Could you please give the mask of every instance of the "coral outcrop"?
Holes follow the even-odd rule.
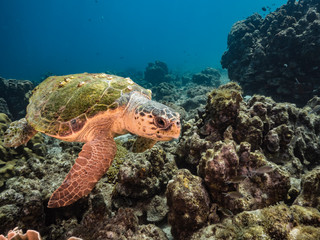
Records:
[[[25,116],[26,113],[25,110],[28,103],[28,96],[25,95],[34,88],[33,83],[27,80],[3,79],[5,78],[0,77],[0,97],[2,98],[1,103],[1,112],[8,114],[6,107],[7,107],[14,120],[19,119]]]
[[[197,73],[192,76],[192,81],[197,84],[202,85],[208,85],[216,87],[218,87],[221,83],[220,81],[221,75],[217,69],[212,68],[208,67],[200,72],[201,73]]]
[[[208,190],[214,203],[217,203],[221,207],[237,213],[246,210],[252,210],[265,207],[287,199],[287,194],[290,187],[290,175],[284,170],[282,170],[274,165],[270,165],[263,155],[257,151],[252,152],[248,143],[243,143],[238,146],[238,151],[236,150],[237,146],[233,141],[227,141],[224,143],[219,141],[214,144],[213,149],[209,149],[203,155],[198,168],[199,174],[204,180]],[[269,165],[268,172],[260,172],[256,169],[264,168]]]
[[[308,173],[304,175],[304,176],[302,180],[302,190],[300,194],[297,198],[294,203],[301,206],[313,207],[319,209],[320,209],[320,201],[319,197],[320,193],[320,168],[316,168]]]
[[[251,151],[260,150],[266,157],[268,161],[287,166],[289,171],[297,176],[304,169],[311,169],[318,165],[320,157],[318,136],[320,128],[320,116],[311,112],[310,107],[298,108],[293,104],[285,103],[276,103],[270,98],[258,95],[255,95],[246,102],[242,99],[241,91],[238,85],[234,83],[229,83],[213,91],[209,96],[206,109],[201,115],[195,124],[190,123],[185,126],[178,152],[181,158],[187,159],[187,161],[197,163],[194,159],[200,160],[200,154],[204,152],[204,149],[210,148],[214,142],[228,140],[233,140],[238,144],[245,142],[250,144]]]
[[[159,61],[155,61],[154,63],[149,63],[144,73],[144,80],[153,85],[156,85],[162,82],[169,82],[173,80],[175,80],[175,78],[169,74],[169,72],[167,64],[163,62]]]
[[[301,106],[305,104],[313,94],[318,94],[320,90],[320,85],[318,80],[320,76],[320,43],[317,41],[320,29],[320,5],[319,1],[309,0],[298,1],[290,0],[276,11],[269,14],[264,18],[257,14],[251,16],[234,24],[228,36],[228,49],[222,57],[221,61],[222,67],[228,69],[229,78],[240,83],[246,94],[260,94],[271,96],[277,101],[286,101],[293,102]]]
[[[277,239],[287,239],[289,240],[302,239],[306,240],[319,239],[320,233],[320,212],[313,208],[307,208],[294,205],[290,207],[284,204],[280,204],[278,205],[253,211],[246,211],[239,214],[232,219],[227,219],[219,224],[213,224],[203,228],[191,236],[189,239],[193,240],[226,239],[242,239],[246,240],[253,239],[264,239],[268,240]]]
[[[136,198],[144,198],[153,196],[162,191],[164,191],[167,184],[174,174],[176,170],[175,163],[173,157],[170,153],[166,153],[160,146],[157,146],[148,151],[144,153],[138,154],[129,153],[126,157],[128,160],[124,162],[120,169],[118,177],[118,182],[116,186],[116,190],[119,195],[127,197]]]
[[[6,130],[11,122],[11,121],[7,115],[3,113],[0,113],[0,187],[4,187],[6,180],[13,176],[14,176],[15,168],[18,165],[22,162],[30,158],[37,158],[41,159],[46,154],[47,148],[43,136],[40,134],[36,134],[32,140],[25,146],[21,146],[15,149],[11,148],[7,148],[3,146],[3,135]]]
[[[293,221],[293,226],[284,231],[271,225],[279,221],[276,217],[269,216],[269,211],[275,212],[272,206],[280,202],[287,203],[283,207],[285,212],[300,208],[296,205],[318,208],[317,197],[319,181],[318,177],[319,153],[319,123],[320,117],[316,112],[319,98],[312,98],[304,108],[297,108],[294,104],[284,103],[277,103],[270,98],[259,95],[255,95],[244,101],[241,89],[236,83],[231,82],[214,90],[209,94],[205,110],[199,113],[197,118],[186,123],[177,149],[177,161],[179,167],[187,167],[203,179],[206,189],[210,195],[209,214],[207,218],[207,223],[215,223],[209,230],[205,227],[196,234],[193,239],[208,239],[204,236],[210,236],[207,231],[213,231],[219,239],[236,239],[240,238],[239,232],[245,233],[246,239],[251,239],[255,232],[260,236],[265,235],[272,239],[295,239],[293,235],[310,237],[317,236],[318,231],[316,226]],[[238,226],[233,222],[250,211],[255,215],[255,208],[262,216],[251,220],[254,226],[246,234],[247,226]],[[177,235],[173,220],[172,227],[172,232],[179,239],[188,239],[189,228],[185,228]],[[199,205],[194,202],[192,207],[189,206],[179,212],[187,212],[191,208]],[[267,226],[270,217],[270,227],[260,226],[262,220]],[[169,205],[169,213],[178,207]],[[309,208],[315,215],[319,214],[316,209]],[[224,224],[231,219],[233,224]],[[300,177],[304,177],[301,186]],[[287,221],[289,221],[293,217],[288,217]],[[173,191],[180,189],[176,187]],[[223,227],[219,224],[223,223]]]
[[[168,217],[168,221],[172,227],[172,233],[175,239],[188,239],[191,233],[202,227],[206,224],[209,213],[210,204],[209,195],[206,190],[203,184],[201,178],[193,175],[186,169],[180,169],[177,173],[173,179],[168,185],[166,194],[169,208],[170,209]]]

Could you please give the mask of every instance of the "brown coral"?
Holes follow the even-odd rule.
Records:
[[[209,206],[210,202],[208,193],[202,184],[202,179],[196,176],[192,175],[189,171],[185,169],[180,169],[177,173],[173,180],[168,184],[166,193],[167,199],[167,203],[169,207],[168,221],[172,226],[171,232],[176,239],[188,239],[189,234],[205,225],[209,214]]]

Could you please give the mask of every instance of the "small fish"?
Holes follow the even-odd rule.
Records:
[[[236,191],[232,191],[230,192],[224,193],[225,196],[235,199],[237,198],[241,198],[244,197],[240,192]]]
[[[316,105],[309,113],[309,114],[313,113],[314,114],[319,114],[320,112],[320,105]]]
[[[220,207],[218,210],[223,214],[228,217],[230,217],[234,216],[234,215],[231,210],[224,208]]]
[[[239,183],[245,180],[247,177],[246,175],[238,175],[240,176],[235,176],[229,179],[230,180],[226,182],[230,184],[232,183],[235,184],[235,183]]]
[[[262,7],[262,11],[266,11],[267,10],[266,7]]]
[[[271,166],[270,166],[264,165],[266,166],[263,166],[257,169],[251,171],[257,174],[261,174],[268,173],[274,170]]]

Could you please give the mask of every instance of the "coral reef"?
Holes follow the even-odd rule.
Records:
[[[0,98],[0,113],[3,113],[6,114],[11,120],[12,116],[10,112],[7,104],[4,98]]]
[[[168,182],[172,177],[176,171],[176,167],[173,158],[173,156],[166,152],[159,146],[153,148],[149,151],[139,154],[135,154],[131,153],[126,156],[127,159],[120,168],[116,188],[117,193],[121,196],[129,197],[134,198],[143,198],[150,197],[164,190]]]
[[[188,239],[191,233],[202,227],[206,224],[209,212],[209,206],[210,202],[208,193],[202,183],[202,178],[192,175],[189,171],[185,169],[180,169],[177,173],[173,179],[168,185],[166,194],[169,208],[168,221],[172,227],[172,232],[173,236],[177,239]]]
[[[250,98],[248,102],[243,101],[240,89],[238,85],[234,83],[230,83],[220,87],[212,92],[208,98],[208,103],[204,112],[200,114],[199,118],[196,123],[189,123],[184,128],[182,138],[178,151],[180,158],[186,158],[188,162],[198,162],[191,159],[199,159],[200,154],[214,142],[222,140],[233,140],[238,144],[245,142],[249,143],[251,147],[251,151],[261,150],[268,160],[278,164],[285,165],[291,173],[298,175],[305,168],[310,169],[314,168],[319,162],[320,157],[318,136],[320,127],[320,117],[316,114],[310,113],[310,107],[300,108],[295,107],[295,105],[287,103],[276,103],[270,98],[262,96],[256,95]]]
[[[303,109],[289,103],[277,103],[269,97],[255,95],[244,99],[239,85],[232,82],[215,89],[207,85],[198,86],[190,82],[179,88],[174,84],[173,93],[180,95],[166,100],[174,100],[175,108],[185,112],[187,121],[183,124],[182,135],[179,141],[158,143],[151,149],[143,153],[135,154],[131,152],[134,137],[126,135],[116,139],[118,151],[111,167],[89,195],[72,205],[61,209],[46,209],[49,196],[62,181],[82,147],[80,143],[63,142],[40,134],[35,135],[27,145],[13,149],[5,148],[0,141],[0,184],[0,233],[5,233],[17,226],[23,230],[34,229],[40,232],[44,239],[64,240],[75,236],[82,240],[99,239],[157,239],[161,240],[174,239],[181,240],[202,239],[317,239],[320,233],[319,192],[320,172],[319,165],[320,153],[319,138],[320,132],[319,97],[313,97]],[[3,112],[0,116],[0,130],[1,138],[11,120]],[[165,92],[171,88],[168,83],[163,83]],[[191,99],[195,104],[187,104],[187,99]],[[187,113],[181,106],[189,106]],[[169,234],[170,229],[173,237]]]
[[[319,153],[319,123],[320,117],[315,110],[318,103],[318,98],[312,98],[304,108],[297,108],[294,104],[284,103],[276,103],[270,98],[258,95],[254,95],[245,102],[242,97],[241,88],[235,83],[231,82],[214,90],[209,94],[205,110],[199,113],[197,118],[186,123],[183,127],[182,135],[177,150],[177,159],[178,167],[187,167],[202,178],[210,197],[210,209],[207,223],[220,223],[209,229],[217,233],[223,239],[238,239],[236,233],[245,231],[230,225],[221,228],[220,224],[226,219],[233,218],[233,220],[249,211],[257,209],[269,209],[268,207],[282,201],[289,205],[293,204],[317,208],[318,177]],[[305,227],[298,224],[297,228],[285,233],[284,236],[295,234],[303,236],[309,236],[306,231],[310,228],[310,236],[315,236],[318,232],[310,226]],[[188,239],[189,229],[185,228],[178,235],[177,239]],[[205,228],[193,239],[207,239],[199,237],[207,234]],[[267,222],[267,212],[261,210],[263,217]],[[292,239],[290,238],[274,238],[270,232],[270,239]],[[179,212],[185,212],[192,207],[189,206]],[[254,224],[259,224],[259,219],[253,220]],[[175,207],[169,207],[169,212],[174,211]],[[301,187],[299,179],[304,176]],[[282,236],[277,231],[273,236]],[[174,223],[172,233],[176,234]],[[264,227],[257,231],[267,231]],[[193,202],[193,208],[199,205]],[[313,170],[309,174],[305,175],[309,170]],[[176,191],[182,187],[175,187]],[[298,206],[292,205],[292,209]]]
[[[251,152],[249,143],[243,143],[238,146],[238,151],[236,150],[237,146],[234,141],[227,141],[224,143],[219,141],[214,144],[213,149],[209,149],[203,155],[198,167],[199,174],[204,180],[208,190],[214,203],[218,203],[220,207],[228,209],[234,213],[246,210],[252,210],[265,207],[287,199],[287,194],[290,187],[290,182],[289,175],[286,171],[269,164],[263,155],[257,151]],[[257,172],[257,169],[266,166],[270,166],[267,172]]]
[[[124,240],[128,239],[133,240],[149,240],[153,239],[158,240],[168,240],[164,233],[161,229],[152,224],[144,225],[139,225],[138,218],[134,214],[132,210],[128,208],[124,209],[119,209],[114,217],[109,217],[105,215],[97,209],[88,211],[83,218],[82,222],[76,227],[70,231],[69,229],[68,235],[76,235],[84,239],[101,239]]]
[[[317,168],[304,175],[303,179],[302,180],[302,190],[298,197],[297,198],[294,203],[301,206],[312,207],[319,209],[320,209],[320,201],[319,197],[320,193],[320,169],[318,168]]]
[[[162,82],[157,85],[155,85],[151,88],[152,92],[152,98],[156,100],[160,100],[164,101],[175,102],[180,96],[180,95],[176,86],[170,83],[166,82]]]
[[[318,80],[320,76],[319,66],[320,62],[320,43],[317,41],[320,27],[320,5],[319,1],[309,0],[298,1],[290,0],[276,11],[269,14],[263,19],[260,15],[256,14],[234,24],[228,36],[228,49],[222,57],[221,61],[222,67],[228,69],[229,78],[240,83],[246,94],[260,94],[271,96],[277,101],[286,101],[293,102],[301,106],[305,104],[313,94],[319,93],[320,85]]]
[[[5,101],[1,100],[1,105],[0,112],[2,112],[8,114],[11,118],[10,114],[11,114],[14,120],[19,119],[25,116],[25,110],[28,103],[28,96],[25,95],[34,88],[33,83],[27,80],[3,79],[5,78],[0,77],[0,95],[4,100]],[[9,111],[10,112],[6,112],[6,105]]]
[[[5,233],[17,225],[24,230],[35,229],[46,239],[64,240],[72,236],[76,236],[82,239],[92,239],[92,235],[96,239],[167,239],[166,234],[158,227],[152,224],[163,221],[166,217],[168,210],[165,197],[156,194],[164,193],[166,184],[170,180],[176,169],[173,159],[173,155],[168,151],[163,151],[161,145],[143,154],[139,154],[139,158],[135,161],[133,153],[127,155],[128,150],[123,147],[120,139],[116,140],[118,151],[109,172],[99,182],[90,195],[71,206],[60,209],[49,209],[45,207],[52,192],[63,180],[64,175],[68,172],[74,160],[74,156],[81,150],[82,144],[63,142],[40,134],[30,140],[32,149],[37,149],[36,144],[39,139],[49,146],[43,156],[36,155],[26,146],[24,151],[29,151],[29,154],[17,161],[14,167],[10,170],[12,174],[5,179],[0,194],[0,233]],[[127,200],[118,193],[117,189],[121,189],[121,193],[129,193],[127,198],[143,198],[142,204],[138,203],[134,208],[131,203],[131,209],[121,208],[120,197],[125,201]],[[121,166],[125,158],[134,161],[133,165],[127,164]],[[2,122],[10,121],[6,115],[2,114],[0,118]],[[123,179],[118,183],[120,187],[114,187],[117,177]],[[130,173],[136,173],[125,178],[121,173]],[[135,181],[136,185],[127,183],[128,179]],[[143,216],[144,220],[142,225],[139,220]],[[119,168],[122,168],[121,172],[118,177]],[[7,123],[3,127],[4,132],[6,128]],[[98,220],[102,224],[97,224]]]
[[[25,146],[21,146],[15,149],[9,148],[5,148],[3,145],[3,135],[6,130],[11,122],[11,121],[7,115],[3,113],[0,113],[0,187],[4,186],[6,180],[13,176],[15,171],[14,169],[16,165],[21,163],[22,161],[26,161],[27,159],[35,157],[41,159],[46,154],[47,148],[43,136],[40,134],[36,134],[32,140]]]
[[[239,214],[232,219],[226,219],[223,223],[213,224],[203,228],[192,235],[189,239],[193,240],[220,239],[242,239],[246,240],[259,239],[264,239],[268,240],[275,239],[286,239],[290,240],[299,239],[310,240],[315,239],[319,239],[320,233],[320,212],[313,208],[302,207],[295,205],[289,207],[283,203],[278,205],[253,211],[246,211]]]
[[[160,61],[156,61],[153,63],[149,63],[144,73],[144,80],[154,85],[158,84],[162,82],[167,82],[171,80],[171,76],[170,78],[168,67],[166,63]]]
[[[209,67],[199,72],[201,73],[194,74],[192,77],[192,81],[197,84],[204,85],[208,85],[216,87],[218,87],[221,83],[220,81],[221,75],[218,70]]]

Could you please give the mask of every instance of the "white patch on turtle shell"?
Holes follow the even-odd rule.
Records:
[[[127,78],[124,79],[128,82],[127,83],[131,84],[135,84],[134,83],[128,76]],[[131,89],[130,88],[130,90],[131,90]]]
[[[81,82],[77,85],[77,87],[81,87],[86,83],[83,81]]]
[[[107,77],[107,74],[103,73],[99,73],[98,75],[97,73],[97,77],[102,78]]]

